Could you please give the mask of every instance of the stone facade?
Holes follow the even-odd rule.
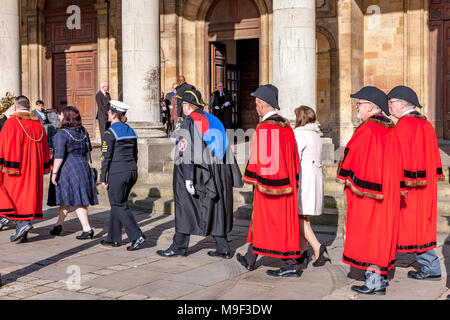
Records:
[[[437,116],[440,112],[438,102],[429,107],[429,36],[428,15],[429,1],[373,0],[316,0],[316,50],[317,106],[318,116],[324,135],[333,138],[334,146],[344,146],[358,124],[352,102],[348,95],[365,85],[376,85],[386,92],[396,85],[405,84],[416,90],[420,100],[425,107],[423,111],[436,126],[442,126]],[[211,91],[209,45],[207,35],[207,17],[214,0],[159,0],[160,20],[160,46],[161,90],[168,92],[178,74],[184,74],[188,82],[194,84],[203,94],[206,100]],[[20,0],[21,81],[22,93],[28,95],[32,100],[41,99],[51,101],[46,85],[50,79],[45,67],[46,54],[45,47],[45,0]],[[97,82],[110,81],[112,98],[116,99],[123,90],[122,23],[122,0],[93,0],[97,14]],[[273,14],[273,0],[253,0],[260,13],[260,40],[259,79],[261,84],[273,82],[274,78]]]

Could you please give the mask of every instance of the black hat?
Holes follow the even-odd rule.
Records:
[[[187,90],[184,92],[182,96],[177,95],[176,97],[182,101],[185,101],[198,107],[202,108],[207,105],[203,102],[201,94],[198,90],[192,89],[191,90]]]
[[[356,93],[355,94],[351,94],[350,97],[353,98],[363,99],[371,102],[378,106],[386,115],[390,116],[390,112],[389,111],[387,95],[381,90],[375,87],[371,86],[368,86],[364,87]]]
[[[263,85],[259,86],[257,90],[250,95],[258,98],[264,101],[270,105],[274,108],[280,110],[279,106],[278,105],[278,89],[274,86],[270,84],[266,84],[268,85]]]
[[[397,86],[390,91],[387,96],[388,100],[392,99],[394,98],[403,100],[408,102],[419,108],[422,108],[422,105],[420,105],[417,95],[411,88],[404,86]]]

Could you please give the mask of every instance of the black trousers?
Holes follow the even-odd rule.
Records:
[[[98,119],[100,135],[103,144],[103,140],[104,132],[109,128],[111,124],[108,120],[108,116],[105,117],[105,115],[98,115]]]
[[[170,247],[170,249],[177,253],[182,254],[184,255],[189,245],[190,237],[190,235],[177,232],[174,235],[172,244]],[[230,252],[230,249],[227,238],[226,236],[222,237],[218,236],[213,236],[216,242],[216,248],[217,252],[221,253],[225,253]]]
[[[143,234],[136,221],[132,212],[128,206],[127,201],[132,188],[136,182],[138,176],[137,171],[127,171],[125,172],[110,175],[108,182],[109,186],[108,191],[108,195],[111,207],[108,236],[106,241],[113,242],[121,242],[122,227],[124,227],[129,239],[133,241],[142,236]]]
[[[297,260],[293,258],[288,258],[290,259],[281,259],[285,262],[282,268],[285,269],[290,269],[288,270],[294,269],[298,271],[302,266]],[[247,252],[244,257],[246,261],[250,266],[254,266],[256,262],[258,255],[254,253],[253,252],[253,247],[251,243],[248,247],[248,248]]]

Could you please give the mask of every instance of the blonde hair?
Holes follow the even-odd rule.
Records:
[[[295,128],[302,126],[304,126],[309,123],[315,123],[317,118],[316,119],[316,114],[314,110],[311,108],[307,106],[301,106],[295,109],[296,121]]]

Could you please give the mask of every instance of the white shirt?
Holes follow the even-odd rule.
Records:
[[[262,121],[264,121],[270,117],[277,114],[277,112],[275,111],[271,111],[269,112],[263,117]]]
[[[39,114],[40,117],[44,122],[45,118],[45,113],[40,111],[36,109],[35,109],[38,114]]]
[[[403,113],[400,118],[401,118],[407,114],[414,112],[415,110],[416,109],[412,108],[408,110]]]

